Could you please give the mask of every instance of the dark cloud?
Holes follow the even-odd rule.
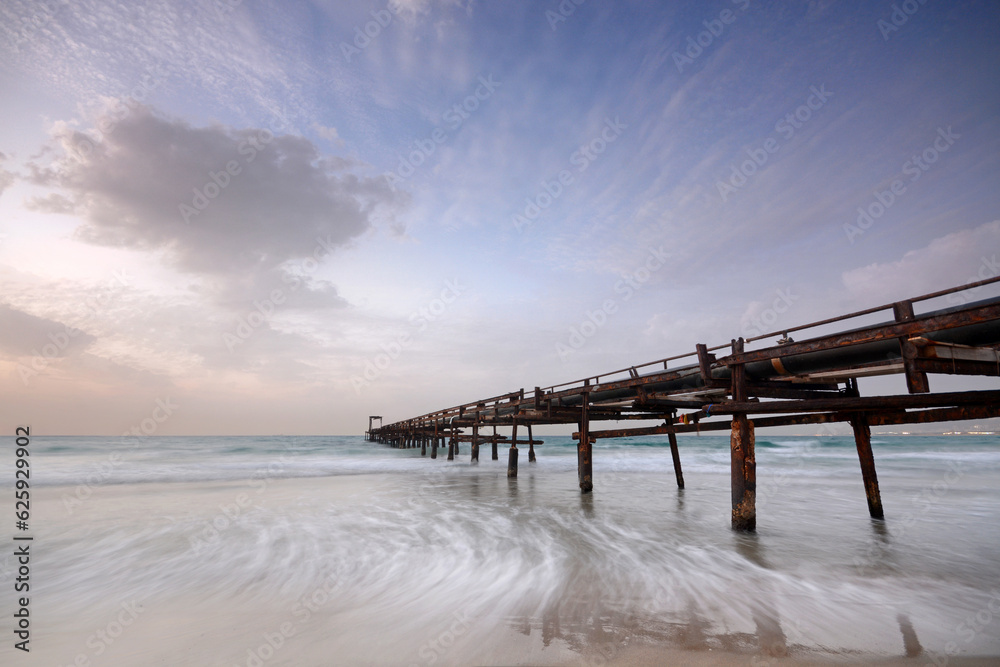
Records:
[[[0,304],[0,348],[3,352],[17,356],[43,356],[47,358],[62,358],[78,353],[95,341],[94,337],[70,326],[56,321],[38,317],[16,309],[6,304]]]
[[[163,118],[144,106],[135,106],[123,117],[98,119],[101,141],[62,124],[54,131],[67,156],[47,166],[30,164],[33,182],[62,189],[64,193],[33,201],[32,206],[42,210],[77,213],[86,220],[77,235],[89,243],[143,250],[165,250],[176,268],[227,280],[274,272],[282,263],[318,256],[328,257],[331,251],[368,230],[376,217],[390,218],[406,196],[392,191],[381,176],[366,177],[358,173],[360,165],[346,159],[322,155],[309,140],[297,136],[273,134],[269,129],[237,130],[219,125],[197,128],[177,120]]]

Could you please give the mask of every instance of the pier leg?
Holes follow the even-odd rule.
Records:
[[[870,438],[870,429],[867,417],[864,413],[859,413],[851,419],[865,487],[870,516],[877,519],[884,519],[884,514],[882,506]]]
[[[426,456],[427,452],[427,438],[425,434],[420,437],[421,443],[421,456]]]
[[[589,493],[593,490],[592,473],[592,445],[589,433],[589,417],[588,412],[589,394],[584,393],[581,415],[581,420],[579,424],[578,459],[578,474],[581,493]]]
[[[734,416],[731,434],[731,470],[732,492],[732,528],[738,530],[753,531],[756,527],[755,494],[756,489],[755,458],[755,436],[753,423],[743,414]]]
[[[452,461],[455,457],[455,441],[453,436],[449,439],[447,460]]]
[[[508,467],[507,474],[508,478],[517,478],[518,451],[516,443],[517,426],[515,422],[512,427],[512,432],[511,439],[512,443],[509,452]]]
[[[755,444],[754,424],[747,417],[746,413],[735,413],[733,417],[731,431],[731,481],[732,529],[753,532],[756,528],[756,510],[755,505],[756,493]],[[745,368],[742,364],[731,366],[732,378],[732,395],[734,401],[742,402],[747,400]],[[742,354],[744,347],[744,340],[740,338],[733,341],[733,354]]]
[[[460,441],[456,436],[455,443],[455,452],[456,458],[460,453]]]
[[[478,425],[474,424],[472,428],[471,456],[471,461],[478,462],[479,453],[478,434]]]
[[[493,429],[493,433],[494,439],[492,445],[492,460],[498,460],[498,447],[496,439],[496,428],[494,425]]]
[[[529,447],[528,460],[530,464],[536,462],[536,458],[535,453],[533,447],[532,428],[530,424],[527,427],[528,433]]]
[[[435,425],[435,433],[432,439],[431,458],[435,459],[437,458],[438,440],[437,425]]]
[[[668,435],[673,463],[677,484],[679,489],[684,489],[684,483],[683,474],[680,461],[676,434],[671,431]]]

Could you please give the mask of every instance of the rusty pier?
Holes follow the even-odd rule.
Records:
[[[519,446],[528,446],[528,462],[535,462],[533,425],[576,424],[579,487],[584,494],[594,490],[592,448],[598,438],[668,435],[678,488],[685,487],[676,434],[691,432],[730,431],[731,450],[732,526],[739,531],[756,529],[756,492],[755,429],[766,427],[847,422],[853,428],[870,516],[879,520],[884,517],[871,440],[870,427],[982,419],[1000,416],[1000,390],[932,392],[928,374],[1000,376],[1000,298],[969,302],[967,291],[1000,281],[997,277],[801,326],[712,347],[696,344],[695,351],[553,386],[511,392],[384,425],[381,416],[371,416],[365,439],[399,448],[418,448],[435,459],[446,444],[449,461],[460,455],[460,443],[469,443],[471,462],[478,462],[480,445],[491,444],[493,460],[498,460],[498,444],[509,445],[507,475],[517,477]],[[886,396],[861,396],[857,378],[898,373],[905,381],[906,393]],[[917,314],[913,305],[948,295],[962,305]],[[596,430],[593,423],[609,421],[656,421],[656,425]],[[884,313],[891,320],[845,329],[847,321]],[[795,342],[788,334],[819,328],[834,331]],[[779,336],[777,343],[751,350],[748,345]],[[510,428],[510,437],[497,433],[497,427]]]

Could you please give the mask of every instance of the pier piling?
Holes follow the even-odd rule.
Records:
[[[510,478],[516,478],[518,470],[518,452],[516,435],[517,431],[517,425],[515,421],[512,426],[511,445],[509,452],[507,476]]]
[[[874,519],[884,519],[884,515],[871,444],[870,427],[865,413],[860,413],[851,418],[851,423],[854,433],[870,515]]]
[[[578,454],[578,472],[580,489],[582,493],[589,493],[593,490],[592,471],[592,444],[589,429],[589,416],[588,411],[589,395],[584,392],[579,425]]]
[[[746,412],[737,412],[732,415],[731,436],[731,485],[732,507],[732,527],[737,530],[752,531],[756,528],[755,496],[756,488],[754,424],[748,418]],[[731,394],[735,403],[747,402],[747,391],[744,364],[736,364],[731,367]],[[743,354],[744,349],[744,339],[740,338],[732,341],[733,355]]]
[[[669,441],[677,485],[679,489],[684,489],[684,481],[679,454],[676,433],[672,431],[668,433]]]

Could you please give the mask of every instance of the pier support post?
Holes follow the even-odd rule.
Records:
[[[858,413],[850,419],[853,429],[866,493],[870,516],[877,519],[884,519],[884,515],[871,445],[870,428],[866,413]]]
[[[901,356],[903,360],[905,377],[909,394],[930,392],[927,373],[918,370],[913,356],[907,350],[913,346],[908,343],[908,337],[904,336],[899,339]],[[897,322],[905,322],[912,321],[915,317],[911,301],[905,301],[893,304],[894,317]]]
[[[517,425],[515,421],[512,426],[511,445],[509,452],[508,467],[507,474],[508,478],[516,478],[517,476],[518,457],[517,440],[516,441]]]
[[[471,455],[471,462],[478,462],[479,454],[478,431],[478,424],[474,424],[472,428]]]
[[[453,435],[449,439],[447,460],[451,461],[455,459],[455,439]]]
[[[529,444],[528,460],[530,464],[536,462],[536,458],[535,453],[533,447],[532,426],[529,424],[527,427]]]
[[[426,456],[427,452],[427,436],[424,434],[420,436],[421,446],[421,456]]]
[[[435,421],[435,429],[432,441],[431,456],[432,460],[437,458],[438,438],[438,425]]]
[[[592,473],[592,444],[589,432],[589,392],[584,392],[579,427],[578,456],[578,474],[581,493],[589,493],[593,490]]]
[[[498,446],[496,438],[497,435],[496,430],[496,426],[494,426],[493,429],[492,455],[492,460],[498,460]]]
[[[732,529],[744,531],[754,531],[756,527],[756,517],[755,498],[756,494],[755,439],[753,422],[748,419],[746,413],[735,413],[732,420],[731,433],[731,481]],[[745,402],[747,397],[745,367],[742,363],[731,367],[732,385],[731,389],[732,397],[735,402]],[[744,350],[744,340],[740,338],[732,341],[732,350],[734,354],[742,354]]]
[[[684,482],[678,448],[676,434],[671,431],[668,435],[671,452],[677,485],[679,489],[684,489]]]

